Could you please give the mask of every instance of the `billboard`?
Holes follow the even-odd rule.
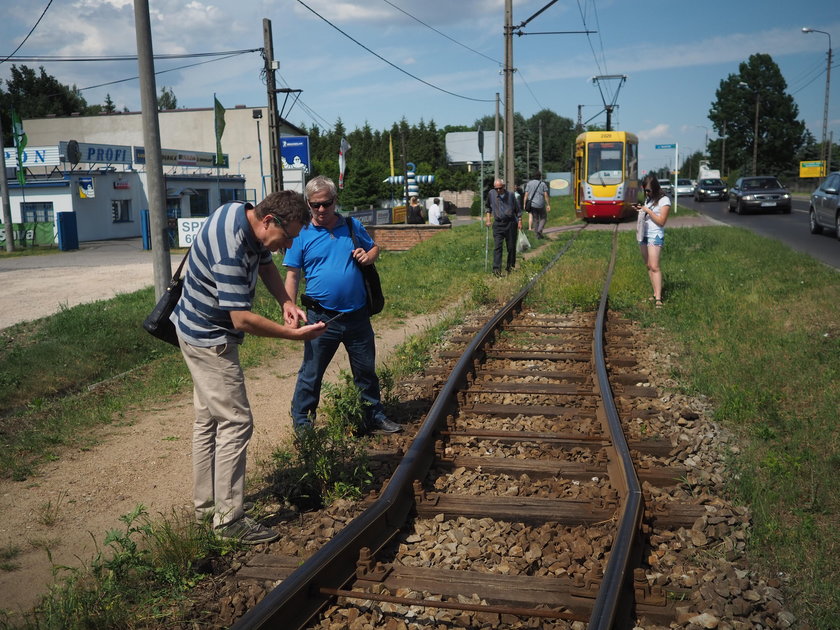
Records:
[[[482,155],[479,149],[478,131],[471,132],[451,132],[446,134],[445,139],[447,162],[452,164],[481,163]],[[495,131],[483,131],[483,158],[485,162],[492,162],[496,159],[495,150]],[[499,132],[499,150],[503,153],[504,143],[503,134]]]
[[[307,136],[280,136],[281,161],[283,169],[301,169],[305,172],[309,172],[310,168],[309,142]]]

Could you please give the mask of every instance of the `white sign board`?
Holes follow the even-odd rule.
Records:
[[[177,220],[178,226],[178,243],[179,247],[190,247],[200,228],[207,219],[207,217],[193,217],[189,218],[180,218]]]
[[[29,168],[43,166],[58,166],[60,162],[59,150],[57,146],[45,146],[41,147],[25,147],[22,158],[23,166]],[[15,147],[5,148],[5,162],[6,168],[17,168],[17,151]]]

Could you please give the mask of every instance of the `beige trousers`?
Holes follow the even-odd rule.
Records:
[[[238,354],[239,344],[225,344],[208,348],[193,346],[180,339],[181,350],[193,379],[195,417],[192,448],[193,466],[193,494],[196,517],[200,520],[212,515],[214,527],[219,528],[244,516],[243,510],[247,447],[253,431],[253,421]]]

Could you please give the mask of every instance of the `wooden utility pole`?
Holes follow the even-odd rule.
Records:
[[[268,105],[269,150],[271,181],[271,192],[276,192],[283,189],[283,176],[279,145],[280,126],[279,121],[279,113],[277,107],[277,94],[275,72],[279,67],[279,62],[274,60],[273,39],[271,24],[271,20],[264,18],[263,23],[265,68]]]

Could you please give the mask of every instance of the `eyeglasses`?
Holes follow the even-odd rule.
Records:
[[[504,190],[505,188],[505,186],[495,186],[494,189],[497,190]]]
[[[316,210],[320,208],[328,208],[334,203],[334,199],[330,199],[330,200],[322,202],[308,202],[308,204],[312,210]]]

